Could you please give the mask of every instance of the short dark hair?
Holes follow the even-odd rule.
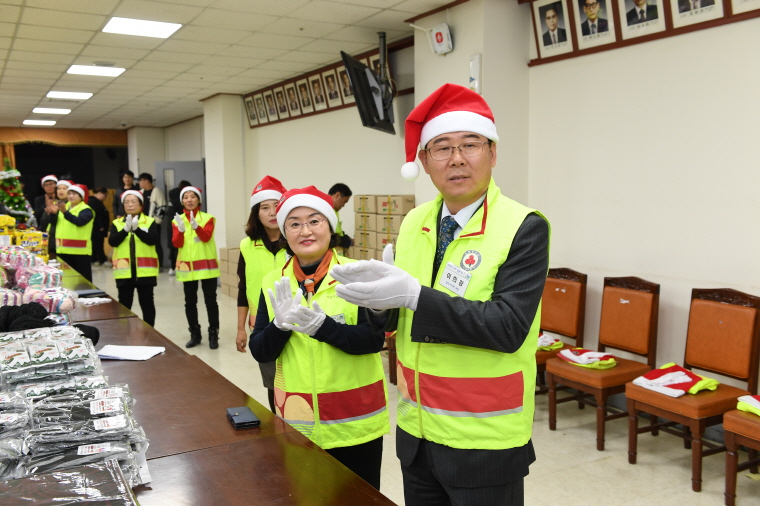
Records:
[[[337,183],[332,186],[329,191],[327,195],[332,195],[338,191],[343,197],[352,197],[352,192],[349,187],[345,184],[341,183]]]
[[[153,181],[153,176],[150,174],[146,172],[142,173],[141,173],[138,178],[140,180],[146,180],[152,183]]]
[[[191,183],[185,180],[181,180],[183,181],[180,181],[177,187],[180,189],[184,189],[185,187],[192,186]]]
[[[123,175],[128,175],[133,178],[134,178],[134,173],[130,170],[126,170],[126,171],[122,173],[121,177],[125,176]]]
[[[102,188],[96,188],[93,193],[97,193],[108,194],[108,190],[104,187],[100,187]]]

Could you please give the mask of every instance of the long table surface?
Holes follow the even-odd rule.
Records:
[[[103,296],[112,300],[110,303],[99,304],[92,306],[86,306],[80,303],[72,314],[73,323],[82,323],[99,320],[105,320],[117,318],[127,318],[136,316],[133,312],[108,295]],[[76,272],[69,269],[65,271],[62,281],[62,286],[72,291],[93,289],[98,288]]]

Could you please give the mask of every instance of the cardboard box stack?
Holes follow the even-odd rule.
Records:
[[[415,207],[415,200],[414,195],[354,195],[355,227],[354,247],[350,248],[348,254],[350,258],[365,260],[374,258],[380,260],[382,259],[382,251],[386,244],[390,243],[395,245],[401,223],[405,215]]]
[[[237,300],[238,292],[238,280],[237,271],[240,254],[240,249],[237,247],[233,248],[221,248],[219,252],[221,289],[222,293]]]

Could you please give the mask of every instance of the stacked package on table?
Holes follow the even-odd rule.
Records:
[[[404,216],[415,207],[415,195],[354,195],[355,227],[354,247],[350,248],[348,255],[352,258],[363,260],[375,258],[381,261],[383,248],[388,244],[395,244]]]
[[[221,289],[222,293],[237,300],[238,292],[238,280],[237,271],[240,255],[240,248],[221,248],[219,252],[220,264],[220,273]]]

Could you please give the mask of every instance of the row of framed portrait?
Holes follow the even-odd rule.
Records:
[[[533,16],[540,58],[545,58],[568,53],[573,51],[570,33],[571,28],[576,35],[579,50],[591,48],[617,42],[615,25],[619,23],[622,39],[625,40],[666,31],[665,9],[670,9],[672,16],[672,25],[674,29],[725,17],[723,0],[536,0],[533,4]],[[731,0],[731,8],[733,15],[760,9],[760,0]],[[612,2],[617,4],[618,17],[613,16]],[[567,8],[572,1],[572,14]]]
[[[249,126],[254,127],[351,105],[355,103],[354,93],[346,68],[342,65],[336,68],[326,67],[315,72],[244,96],[244,100]],[[367,58],[357,58],[363,63],[378,72],[379,68],[379,53]]]

